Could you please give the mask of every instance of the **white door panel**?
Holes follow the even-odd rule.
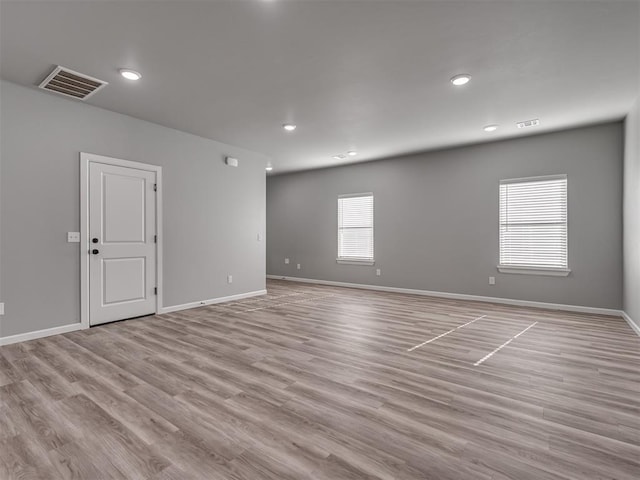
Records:
[[[102,260],[103,304],[108,305],[118,303],[142,300],[146,298],[146,260],[143,256],[138,258],[110,258]]]
[[[104,236],[103,243],[115,243],[119,242],[134,243],[144,243],[146,239],[145,231],[146,227],[144,220],[145,216],[146,191],[144,178],[133,177],[113,174],[102,174],[103,183],[102,187],[104,211],[102,231]]]
[[[156,172],[91,162],[89,166],[89,287],[90,325],[155,313],[156,259],[156,201],[154,187],[156,180]]]

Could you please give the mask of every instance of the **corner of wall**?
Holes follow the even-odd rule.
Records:
[[[638,334],[640,322],[640,272],[640,96],[625,119],[624,158],[623,174],[624,178],[623,193],[623,311],[626,312],[625,318]]]
[[[627,313],[623,311],[622,315],[625,320],[638,336],[640,336],[640,324],[634,321]]]

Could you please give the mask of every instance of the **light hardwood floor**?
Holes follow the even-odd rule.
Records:
[[[0,479],[62,479],[296,479],[477,479],[640,479],[640,340],[622,319],[395,294],[269,281],[267,296],[112,324],[0,348]],[[482,363],[473,365],[533,323],[539,322]],[[408,352],[412,347],[452,330],[449,334]]]

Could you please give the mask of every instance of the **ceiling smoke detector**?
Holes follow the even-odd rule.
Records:
[[[526,128],[531,127],[538,126],[540,123],[539,119],[531,119],[533,120],[529,120],[521,122],[517,122],[516,124],[518,129]]]
[[[86,100],[109,83],[98,79],[66,68],[61,66],[57,66],[38,87],[40,88],[72,98],[82,100]]]

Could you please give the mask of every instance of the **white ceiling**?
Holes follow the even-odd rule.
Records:
[[[231,0],[227,1],[102,2],[6,1],[1,2],[0,67],[2,78],[24,85],[36,85],[58,64],[107,81],[111,84],[88,100],[90,104],[267,154],[273,158],[274,173],[380,158],[398,154],[509,137],[623,118],[640,92],[640,3],[636,1],[471,1],[337,0]],[[141,71],[144,79],[134,84],[118,76],[119,66]],[[448,78],[464,71],[474,76],[466,87],[452,87]],[[515,122],[539,117],[541,125],[525,131],[516,129]],[[360,153],[357,157],[336,161],[331,156],[354,149]],[[285,133],[280,126],[287,121],[299,125],[294,133]],[[498,123],[501,129],[491,134],[482,131],[483,125]]]

